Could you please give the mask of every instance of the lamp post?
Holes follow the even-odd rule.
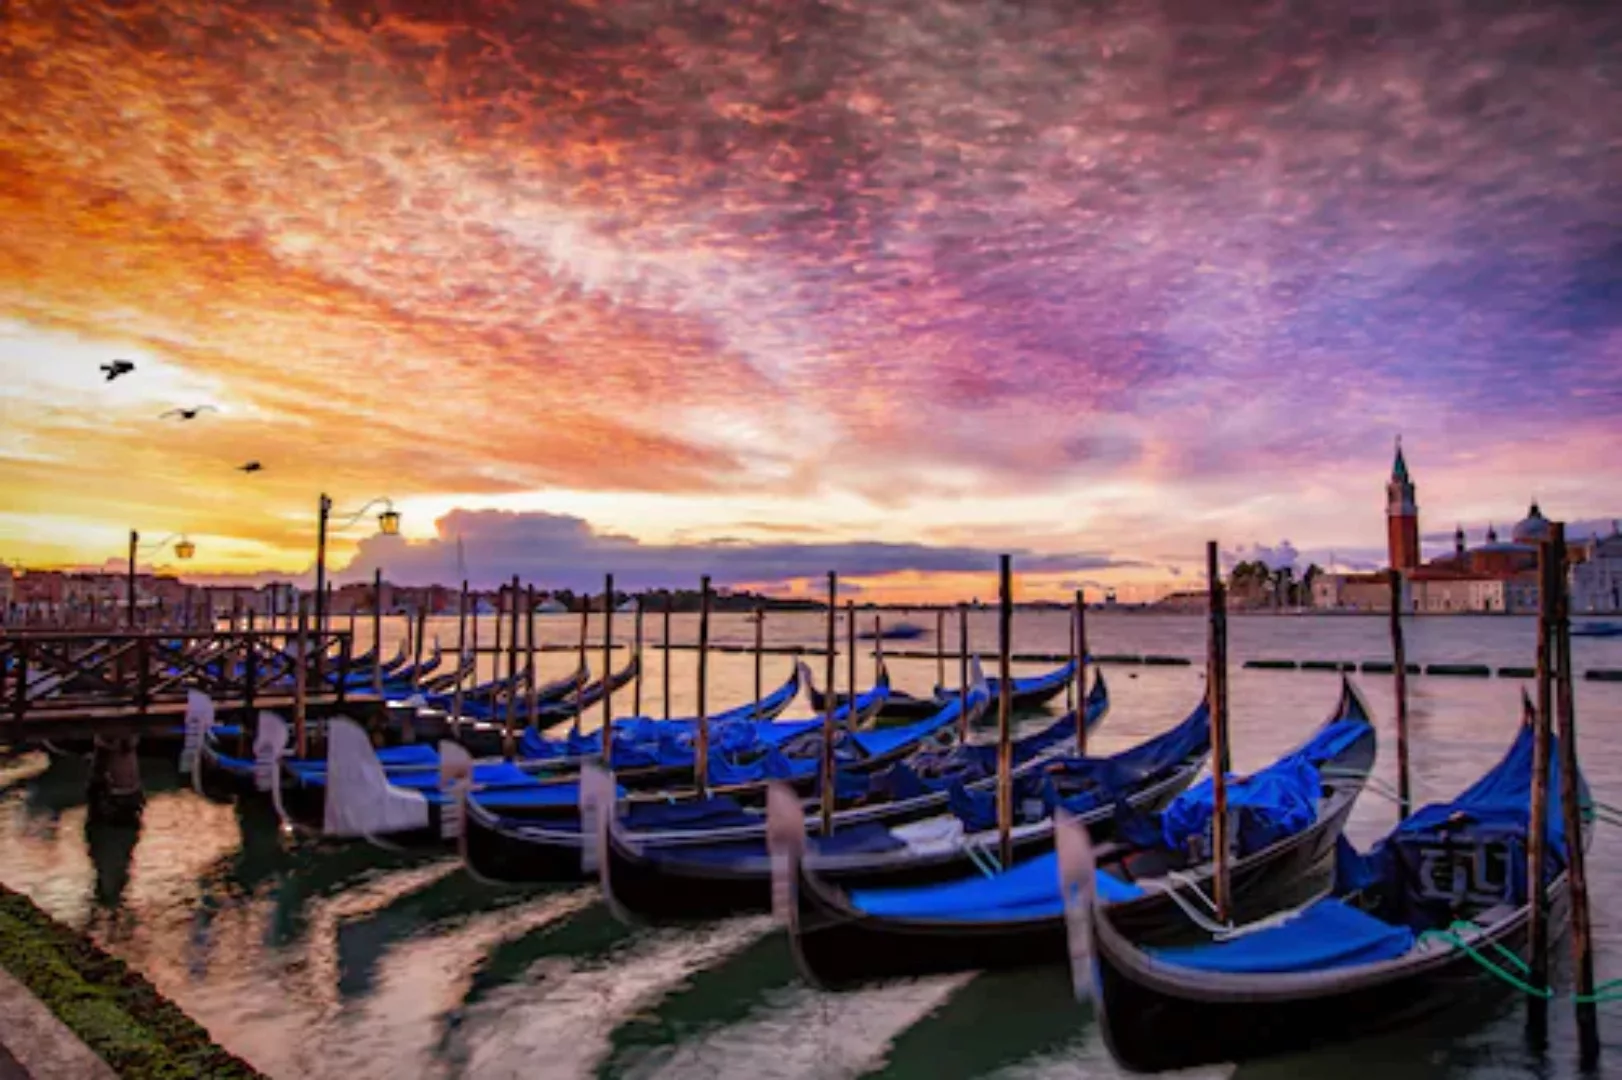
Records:
[[[319,641],[325,630],[326,620],[326,544],[329,531],[337,531],[351,526],[376,506],[382,505],[384,509],[377,517],[380,536],[398,536],[400,515],[389,498],[381,497],[372,499],[352,514],[340,515],[342,519],[334,525],[331,521],[333,510],[332,500],[324,493],[319,497],[318,538],[316,562],[315,603],[315,631]],[[316,655],[319,679],[323,649],[318,649]]]
[[[173,541],[176,557],[182,560],[189,560],[195,555],[196,545],[183,534],[171,534],[160,540],[143,545],[137,530],[131,529],[129,535],[127,582],[127,623],[130,629],[135,629],[137,600],[136,593],[138,556],[143,553],[151,554],[161,551]]]

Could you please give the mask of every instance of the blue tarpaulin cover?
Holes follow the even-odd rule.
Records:
[[[938,884],[907,887],[850,890],[848,897],[853,907],[869,915],[920,920],[952,921],[1052,917],[1063,913],[1063,902],[1059,886],[1056,854],[1048,851],[993,877],[978,875]],[[1102,872],[1098,874],[1097,895],[1108,903],[1143,895],[1141,888]]]
[[[1247,777],[1228,776],[1227,797],[1229,811],[1238,818],[1237,842],[1239,856],[1247,855],[1304,830],[1315,821],[1321,788],[1318,766],[1340,754],[1359,738],[1372,737],[1372,728],[1362,720],[1340,720],[1322,727],[1307,743],[1288,756]],[[1192,837],[1207,836],[1210,830],[1214,796],[1213,781],[1208,778],[1177,797],[1161,814],[1162,842],[1167,848],[1182,849]]]
[[[1326,899],[1307,907],[1286,922],[1229,941],[1205,945],[1147,950],[1159,960],[1184,967],[1216,972],[1263,974],[1320,971],[1377,962],[1405,955],[1414,945],[1416,935],[1406,926],[1394,926],[1338,900]]]

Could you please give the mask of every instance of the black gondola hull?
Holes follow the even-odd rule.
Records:
[[[808,980],[826,989],[839,989],[874,980],[981,969],[1004,969],[1062,962],[1067,953],[1064,915],[1018,919],[976,920],[877,918],[852,906],[841,889],[802,868],[797,873],[793,943],[796,962]],[[1236,922],[1247,922],[1300,905],[1328,891],[1333,884],[1335,847],[1356,798],[1341,798],[1307,830],[1234,863],[1230,869],[1232,911]],[[1204,940],[1209,936],[1168,896],[1159,891],[1110,907],[1123,933],[1138,943],[1167,944]],[[1365,774],[1372,766],[1376,746],[1372,728],[1340,762],[1342,768]],[[1209,870],[1194,879],[1209,893]]]
[[[1255,994],[1210,992],[1145,970],[1140,952],[1110,944],[1102,933],[1094,933],[1093,996],[1107,1044],[1116,1062],[1132,1071],[1150,1073],[1308,1052],[1320,1047],[1399,1029],[1444,1013],[1464,1013],[1501,1000],[1508,988],[1463,951],[1394,968],[1373,979],[1351,968],[1343,980],[1328,979],[1309,992]],[[1528,949],[1524,914],[1491,939],[1524,959]],[[1564,889],[1553,895],[1550,925],[1556,931],[1563,925]]]

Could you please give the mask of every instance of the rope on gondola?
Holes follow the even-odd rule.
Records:
[[[1484,955],[1462,936],[1460,932],[1480,932],[1481,928],[1467,921],[1454,922],[1447,930],[1426,930],[1419,935],[1419,941],[1434,940],[1442,941],[1464,952],[1486,971],[1512,987],[1531,996],[1551,1000],[1555,997],[1554,991],[1546,987],[1534,987],[1521,976],[1529,972],[1529,967],[1523,959],[1494,942],[1492,947],[1505,957],[1521,974],[1506,969]]]
[[[1501,944],[1492,943],[1492,948],[1516,970],[1507,970],[1482,954],[1461,936],[1461,932],[1479,932],[1481,928],[1468,921],[1454,922],[1448,930],[1428,930],[1419,935],[1420,942],[1430,939],[1443,941],[1465,952],[1485,970],[1521,992],[1546,1000],[1553,1000],[1560,995],[1550,988],[1539,988],[1531,985],[1521,978],[1531,972],[1527,962]],[[1622,1000],[1622,979],[1615,979],[1597,986],[1591,995],[1573,994],[1569,995],[1573,1001],[1586,1004],[1601,1004]]]

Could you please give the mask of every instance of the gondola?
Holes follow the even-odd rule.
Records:
[[[463,855],[474,875],[493,880],[536,883],[579,880],[582,875],[582,842],[578,819],[566,825],[539,823],[495,810],[477,793],[467,801]],[[732,764],[712,749],[710,773],[716,784],[709,799],[688,798],[668,814],[656,814],[635,795],[619,804],[620,821],[631,832],[708,833],[707,840],[757,841],[765,835],[766,821],[762,809],[743,802],[764,800],[768,785],[777,777],[758,760],[751,769],[733,766],[732,773],[748,779],[724,786],[716,778]],[[854,733],[847,727],[840,731],[837,796],[845,807],[835,813],[836,832],[875,822],[901,822],[938,814],[947,806],[946,791],[930,791],[902,798],[872,799],[872,784],[883,769],[918,752],[920,740],[896,729]],[[982,678],[968,697],[969,721],[974,722],[991,703]],[[955,729],[960,722],[960,704],[945,705],[930,722],[938,730]],[[812,757],[809,767],[791,780],[802,791],[814,791],[820,776]],[[796,753],[812,751],[821,736],[819,722],[809,721],[803,735],[804,747],[787,746]],[[882,752],[861,757],[861,741]],[[787,758],[790,766],[808,758]],[[781,764],[786,755],[778,754],[772,758]]]
[[[537,725],[543,728],[556,726],[562,722],[571,720],[601,701],[605,691],[603,679],[572,694],[560,697],[539,707]],[[634,656],[620,671],[610,675],[608,692],[616,692],[629,684],[639,675],[639,662]]]
[[[1525,957],[1528,951],[1528,900],[1525,874],[1533,746],[1532,729],[1525,724],[1501,761],[1454,801],[1427,806],[1404,821],[1365,857],[1343,847],[1334,893],[1261,928],[1202,946],[1158,949],[1144,945],[1114,906],[1088,903],[1084,885],[1075,901],[1080,983],[1088,988],[1111,1053],[1127,1069],[1152,1072],[1289,1054],[1404,1027],[1446,1010],[1484,1005],[1506,992],[1506,986],[1469,955]],[[1549,887],[1552,931],[1564,922],[1566,834],[1556,806],[1550,816],[1544,878]],[[1084,850],[1068,879],[1081,883],[1090,869]],[[1559,792],[1559,753],[1551,753],[1549,791]]]
[[[1063,955],[1066,929],[1052,850],[990,874],[969,874],[946,884],[848,891],[825,879],[802,860],[796,867],[791,933],[797,965],[809,981],[831,990],[871,980],[965,970],[1041,965]],[[1260,836],[1231,864],[1230,885],[1235,915],[1253,919],[1302,902],[1330,887],[1337,840],[1374,762],[1377,738],[1359,693],[1344,679],[1339,704],[1330,718],[1301,748],[1249,779],[1230,783],[1230,813],[1252,792]],[[1183,899],[1162,886],[1169,875],[1208,891],[1212,864],[1190,852],[1209,831],[1209,780],[1174,799],[1164,812],[1146,819],[1122,811],[1111,823],[1115,840],[1108,863],[1122,878],[1109,896],[1118,919],[1142,939],[1176,941],[1204,933],[1184,912]],[[1274,790],[1292,797],[1275,802]],[[1239,829],[1238,839],[1247,840],[1248,827]]]
[[[615,821],[606,833],[604,886],[619,913],[641,922],[707,919],[769,910],[772,887],[772,861],[765,837],[717,842],[703,836],[649,837]],[[995,779],[995,746],[958,746],[940,753],[932,788],[911,769],[910,786],[947,793],[947,813],[909,824],[888,825],[878,820],[809,840],[819,872],[842,884],[924,883],[973,871],[980,837],[965,834],[965,821],[950,810],[973,795],[950,791],[952,784],[973,784],[978,792]],[[1120,798],[1142,798],[1135,805],[1153,806],[1188,785],[1204,761],[1209,730],[1202,710],[1163,737],[1168,741],[1165,755],[1141,754],[1145,767],[1127,776],[1126,766],[1118,768]],[[1074,742],[1076,717],[1073,713],[1014,743],[1014,762],[1021,775],[1041,776],[1050,784],[1074,778],[1077,785],[1097,790],[1109,768],[1094,761],[1055,760],[1055,755]],[[1088,697],[1086,720],[1089,731],[1102,721],[1109,707],[1107,690],[1100,679]],[[1034,851],[1049,843],[1049,821],[1020,830],[1020,849]],[[874,791],[888,786],[875,776]]]
[[[1067,684],[1075,679],[1077,668],[1076,661],[1071,661],[1047,673],[1034,676],[1016,677],[1012,680],[1011,699],[1012,709],[1016,712],[1039,709],[1063,693]],[[958,692],[949,687],[937,687],[935,691],[936,700],[946,700]],[[1000,692],[999,679],[993,678],[989,680],[994,699]]]
[[[621,783],[631,787],[643,787],[691,775],[693,766],[691,744],[696,718],[662,720],[623,718],[615,720],[614,758],[625,765],[617,769]],[[517,750],[526,761],[547,762],[557,769],[577,768],[582,760],[600,755],[602,744],[600,730],[587,733],[573,732],[563,738],[552,738],[526,726],[519,732]],[[798,695],[802,682],[800,666],[796,664],[785,683],[756,702],[746,703],[706,718],[713,732],[738,724],[772,724]],[[477,756],[501,754],[506,730],[498,723],[463,724],[453,737]],[[802,729],[781,725],[785,737]]]
[[[922,720],[935,715],[941,707],[941,701],[931,698],[919,698],[901,691],[897,691],[892,687],[885,702],[872,719],[888,721]],[[812,710],[819,714],[827,708],[827,694],[816,686],[808,668],[805,679]],[[849,693],[839,692],[834,694],[834,708],[843,707],[849,700]],[[888,670],[881,660],[879,664],[880,676],[888,687]]]

